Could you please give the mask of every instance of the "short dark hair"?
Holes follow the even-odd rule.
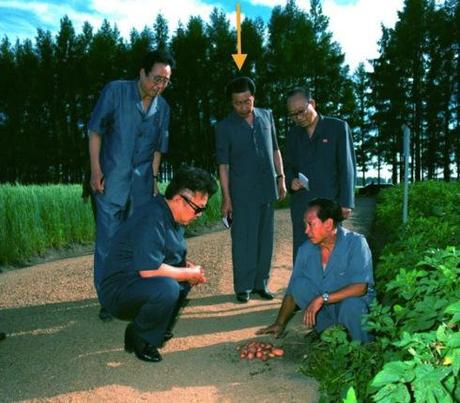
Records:
[[[308,101],[312,100],[311,93],[308,89],[301,87],[295,87],[288,92],[286,96],[286,101],[295,96],[301,96],[303,97]]]
[[[160,63],[162,64],[169,65],[173,70],[175,67],[175,61],[172,55],[168,50],[164,49],[159,49],[152,51],[148,52],[144,57],[141,64],[141,69],[144,69],[146,75],[148,74],[156,63]]]
[[[254,96],[256,89],[254,81],[250,78],[245,76],[241,76],[233,79],[226,87],[226,95],[228,99],[231,99],[232,94],[241,93],[248,91]]]
[[[193,192],[199,192],[208,195],[209,199],[217,190],[217,183],[213,176],[203,169],[195,167],[183,166],[176,171],[166,190],[165,195],[166,199],[171,200],[176,195],[187,189]]]
[[[317,208],[316,214],[319,219],[323,222],[330,218],[333,222],[334,226],[343,221],[344,219],[341,207],[336,201],[328,199],[322,198],[316,198],[312,200],[308,203],[307,211],[312,208]]]

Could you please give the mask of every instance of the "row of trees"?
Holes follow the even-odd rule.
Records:
[[[459,166],[460,5],[455,0],[447,0],[437,7],[433,0],[406,0],[395,29],[382,28],[379,58],[372,61],[374,71],[368,74],[362,65],[351,75],[344,61],[344,55],[328,29],[328,19],[323,14],[319,0],[311,0],[310,12],[303,12],[291,0],[283,7],[274,7],[268,25],[260,19],[245,19],[242,25],[243,51],[249,55],[240,74],[229,56],[235,52],[236,36],[223,12],[215,9],[206,24],[200,16],[192,17],[171,35],[166,20],[158,14],[152,27],[139,32],[133,29],[128,41],[122,39],[116,27],[105,21],[96,33],[87,22],[78,35],[68,17],[63,18],[57,36],[39,29],[34,43],[29,40],[12,45],[6,36],[0,43],[0,182],[79,182],[88,168],[86,125],[101,89],[110,80],[122,78],[130,79],[138,76],[139,62],[146,51],[156,47],[170,47],[175,55],[178,66],[173,73],[173,84],[164,94],[172,108],[170,150],[166,158],[173,167],[185,161],[211,170],[215,170],[213,125],[229,111],[224,89],[229,80],[238,74],[250,75],[257,82],[257,105],[272,107],[277,118],[281,144],[288,127],[284,95],[288,89],[298,85],[309,87],[313,93],[321,113],[338,116],[348,120],[354,131],[358,162],[363,178],[371,165],[391,164],[394,182],[398,180],[400,170],[401,124],[407,123],[414,133],[412,169],[414,179],[436,176],[439,169],[443,170],[445,180],[450,178],[454,161]]]
[[[443,180],[450,180],[454,168],[458,178],[460,174],[460,2],[456,0],[446,0],[442,3],[432,0],[405,0],[403,9],[399,14],[399,20],[394,28],[382,28],[382,35],[379,42],[380,56],[372,61],[373,73],[366,73],[361,65],[354,74],[355,90],[357,105],[356,133],[359,140],[358,156],[363,169],[369,153],[374,153],[378,167],[385,163],[391,166],[393,182],[397,182],[403,173],[400,154],[402,150],[401,126],[406,123],[411,130],[411,173],[414,180],[437,178],[442,171]]]

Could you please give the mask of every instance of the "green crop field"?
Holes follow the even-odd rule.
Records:
[[[81,198],[81,185],[33,185],[29,186],[0,184],[0,264],[19,264],[29,257],[45,252],[48,248],[61,248],[72,243],[85,243],[92,242],[94,238],[94,223],[90,204],[84,202]]]

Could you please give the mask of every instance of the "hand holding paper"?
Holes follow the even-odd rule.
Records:
[[[309,179],[304,175],[300,172],[298,174],[298,178],[304,188],[309,191],[310,190],[309,183]]]

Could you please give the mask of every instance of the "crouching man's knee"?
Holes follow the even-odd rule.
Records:
[[[339,303],[338,312],[338,322],[347,328],[353,340],[355,340],[366,343],[372,340],[372,336],[365,330],[363,323],[364,316],[370,311],[366,299],[363,297],[349,297]]]

